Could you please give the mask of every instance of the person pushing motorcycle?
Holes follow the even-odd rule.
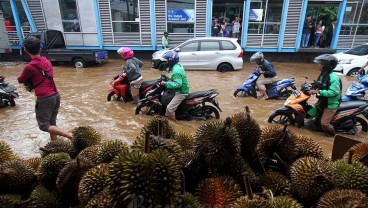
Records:
[[[266,84],[270,84],[276,81],[277,76],[276,75],[276,71],[274,67],[270,62],[265,59],[264,60],[264,56],[262,52],[257,52],[251,56],[250,61],[251,63],[255,63],[254,62],[259,66],[261,70],[260,69],[259,73],[264,75],[264,79],[258,80],[257,81],[257,86],[262,96],[262,98],[260,99],[267,100],[268,98],[268,96],[266,92]]]
[[[167,106],[165,114],[168,118],[168,119],[173,121],[176,122],[176,118],[175,113],[176,110],[180,104],[187,96],[189,92],[189,86],[184,68],[179,64],[179,55],[174,51],[168,51],[161,57],[167,61],[167,63],[165,67],[168,72],[171,72],[170,81],[161,81],[161,85],[163,85],[168,89],[170,89],[175,92],[175,96],[173,98]]]
[[[121,55],[122,59],[124,60],[126,64],[123,68],[123,71],[122,76],[127,77],[128,80],[130,84],[130,89],[133,100],[132,103],[137,105],[140,98],[139,93],[139,89],[143,81],[143,78],[140,72],[140,68],[143,66],[143,62],[138,59],[134,57],[134,52],[131,48],[127,47],[122,47],[117,50],[117,53]]]
[[[322,129],[326,134],[330,136],[334,136],[336,132],[334,128],[330,123],[338,108],[341,102],[341,98],[342,84],[340,78],[332,71],[336,66],[338,62],[334,56],[327,54],[317,56],[314,60],[315,63],[319,64],[320,74],[317,79],[315,86],[316,89],[312,89],[310,92],[311,95],[316,94],[318,101],[316,106],[322,114],[320,114],[320,124]],[[315,121],[319,121],[318,117]]]

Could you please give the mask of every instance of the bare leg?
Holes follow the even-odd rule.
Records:
[[[73,136],[71,132],[67,132],[61,129],[56,126],[51,126],[48,128],[48,132],[50,133],[51,140],[55,140],[57,139],[57,135],[65,137],[72,140]]]

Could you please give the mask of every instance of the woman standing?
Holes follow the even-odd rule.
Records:
[[[320,19],[316,27],[315,37],[314,44],[315,49],[318,45],[318,43],[322,34],[323,30],[324,32],[325,26],[323,26],[323,21],[321,20]]]
[[[226,28],[227,22],[226,24],[226,20],[223,20],[221,24],[220,32],[220,36],[223,37],[225,37]]]

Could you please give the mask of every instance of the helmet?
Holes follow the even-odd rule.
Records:
[[[169,51],[164,54],[163,54],[162,58],[166,60],[167,62],[166,67],[164,68],[169,68],[170,71],[172,67],[179,62],[179,56],[177,52],[173,51]]]
[[[313,85],[309,83],[305,82],[306,83],[302,84],[301,89],[302,92],[308,95],[310,95],[310,93],[309,93],[312,88],[313,90]]]
[[[335,56],[328,54],[325,54],[315,57],[314,62],[323,66],[323,72],[331,73],[333,69],[337,66],[338,62],[338,61]]]
[[[168,32],[164,32],[164,36],[167,36],[168,34]]]
[[[134,52],[131,48],[127,47],[122,47],[118,49],[117,52],[117,53],[121,55],[124,60],[126,60],[133,57],[134,56]]]
[[[262,62],[264,60],[264,56],[262,52],[257,52],[251,56],[250,61],[251,63],[255,63],[254,62],[258,64]]]

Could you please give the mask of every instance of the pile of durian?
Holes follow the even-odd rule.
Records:
[[[154,117],[145,124],[132,146],[120,140],[103,141],[100,134],[90,126],[77,127],[73,131],[74,137],[72,141],[60,139],[52,141],[40,148],[41,157],[24,160],[18,157],[4,141],[0,141],[0,207],[5,208],[27,207],[34,208],[59,208],[70,207],[103,208],[145,207],[218,208],[224,207],[249,208],[364,208],[368,208],[368,142],[358,144],[351,148],[341,160],[333,161],[325,157],[319,144],[309,137],[294,134],[285,126],[270,126],[262,129],[247,109],[222,121],[209,121],[200,126],[194,134],[175,132],[174,127],[163,117]]]

